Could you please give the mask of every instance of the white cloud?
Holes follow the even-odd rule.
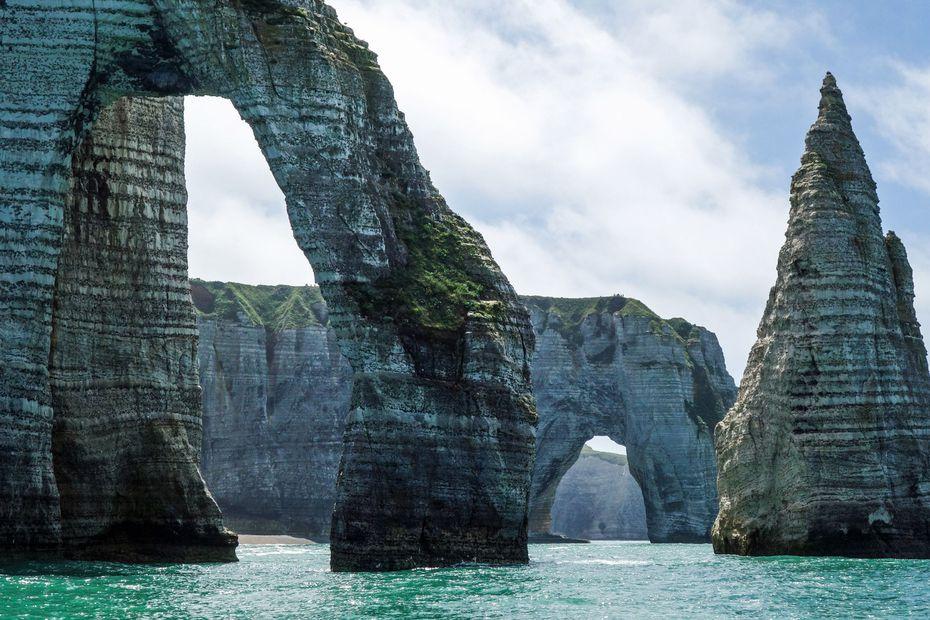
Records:
[[[703,86],[708,79],[724,78],[731,83],[736,79],[757,83],[771,83],[775,78],[775,68],[770,52],[780,52],[789,48],[804,36],[814,32],[820,36],[826,32],[822,16],[815,11],[800,11],[788,17],[762,7],[753,7],[735,0],[619,0],[612,2],[589,2],[589,6],[603,6],[601,21],[606,20],[612,32],[642,68],[663,81],[699,81]]]
[[[791,44],[796,27],[768,12],[754,13],[729,2],[701,3],[702,12],[686,5],[625,1],[597,19],[563,0],[496,2],[425,2],[374,0],[335,0],[340,16],[373,46],[414,131],[421,157],[450,203],[484,233],[496,257],[520,292],[567,296],[622,294],[638,297],[664,316],[681,315],[715,330],[723,342],[731,369],[738,375],[745,361],[771,283],[787,217],[787,184],[770,190],[762,172],[673,78],[683,74],[717,77],[744,71],[760,48]],[[689,20],[700,13],[698,27]]]
[[[891,145],[893,152],[876,165],[878,173],[890,180],[910,186],[925,192],[930,192],[930,176],[926,173],[930,166],[930,106],[926,105],[930,97],[930,66],[916,67],[900,63],[889,62],[888,67],[891,80],[881,85],[858,88],[850,98],[851,102],[861,106],[875,124],[879,133]]]
[[[899,184],[917,191],[901,193],[896,202],[886,203],[886,207],[905,213],[894,218],[903,224],[897,231],[907,249],[914,276],[916,296],[915,310],[924,327],[925,338],[930,315],[930,235],[922,221],[915,221],[906,215],[907,207],[919,213],[927,203],[925,194],[930,193],[930,128],[930,65],[917,66],[886,58],[881,60],[884,78],[881,82],[860,85],[846,93],[849,103],[862,111],[872,123],[882,150],[881,157],[869,158],[879,185],[879,196],[888,184]],[[901,200],[914,200],[916,204],[899,204]]]
[[[192,276],[212,280],[233,281],[254,284],[305,284],[313,282],[312,271],[292,235],[285,209],[284,197],[273,178],[250,129],[227,100],[208,97],[189,97],[184,101],[187,139],[186,171],[189,196],[190,272]]]

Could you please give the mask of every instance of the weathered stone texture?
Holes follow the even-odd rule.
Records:
[[[68,125],[78,106],[93,58],[93,20],[70,7],[18,9],[8,6],[0,9],[0,85],[0,225],[0,314],[2,342],[0,352],[0,546],[11,550],[56,547],[60,544],[59,502],[52,466],[52,412],[48,373],[53,295],[64,209],[71,177],[70,161],[60,155],[68,136],[58,128]]]
[[[71,199],[64,213],[64,235],[56,274],[49,367],[53,416],[52,461],[60,499],[62,541],[70,554],[121,559],[215,559],[224,552],[234,559],[230,544],[235,538],[224,531],[220,514],[198,471],[201,437],[201,406],[196,367],[196,330],[187,281],[187,225],[183,157],[184,151],[183,108],[179,99],[122,99],[102,112],[91,134],[74,155]]]
[[[231,528],[248,533],[284,533],[321,541],[329,538],[346,415],[351,405],[352,369],[339,350],[334,332],[328,326],[328,312],[317,287],[264,287],[193,281],[192,288],[200,333],[198,357],[203,394],[204,422],[203,473]],[[245,312],[244,305],[262,308],[261,314]]]
[[[0,221],[5,229],[0,244],[0,318],[3,322],[0,406],[0,530],[5,544],[16,549],[57,546],[61,536],[52,453],[53,406],[48,367],[52,344],[52,306],[74,153],[103,109],[124,95],[212,94],[229,98],[250,125],[285,196],[295,236],[315,270],[331,312],[331,322],[356,375],[333,526],[332,564],[335,569],[388,569],[474,560],[493,562],[526,562],[526,498],[531,466],[535,413],[528,375],[528,357],[534,342],[527,315],[478,234],[448,208],[419,162],[412,138],[373,53],[342,24],[332,9],[320,1],[96,0],[52,1],[9,0],[0,7],[0,68],[6,76],[0,85]],[[151,488],[152,519],[188,513],[198,481],[184,456],[172,455],[190,475],[181,489]],[[137,355],[154,363],[169,334],[169,327],[140,340]],[[192,443],[195,420],[157,427],[166,434],[186,432]],[[73,523],[80,529],[98,517],[77,507]],[[179,446],[180,436],[158,436],[144,450],[157,452],[156,441]],[[211,520],[209,495],[200,493],[205,522]],[[88,496],[89,490],[75,486],[75,497]],[[190,543],[180,535],[171,539],[182,545]]]
[[[559,484],[551,510],[552,520],[552,533],[574,539],[597,540],[648,540],[645,509],[642,491],[630,472],[625,455],[598,452],[586,447],[572,467],[565,474]]]
[[[721,553],[930,557],[930,442],[930,387],[925,350],[913,309],[913,281],[902,243],[891,233],[883,239],[876,189],[836,82],[828,73],[823,84],[819,116],[808,134],[800,168],[792,180],[788,232],[778,260],[778,274],[753,347],[737,401],[717,430],[720,512],[712,533],[715,550]]]
[[[647,516],[649,539],[654,542],[706,542],[717,510],[716,477],[713,449],[713,429],[735,398],[736,388],[725,367],[721,349],[713,333],[680,319],[662,320],[639,302],[620,297],[576,300],[525,297],[537,335],[537,350],[532,364],[534,389],[540,416],[537,438],[537,453],[531,493],[530,531],[545,536],[551,529],[551,507],[560,480],[576,460],[585,442],[594,436],[607,436],[626,447],[630,470],[641,487]]]

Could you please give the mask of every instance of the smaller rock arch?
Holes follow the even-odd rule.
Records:
[[[663,320],[637,300],[617,296],[609,298],[563,299],[525,297],[538,339],[532,379],[540,416],[536,442],[537,452],[531,490],[529,526],[531,537],[549,534],[551,526],[551,509],[560,480],[577,459],[586,441],[595,436],[605,436],[626,447],[630,470],[642,489],[651,542],[707,542],[717,509],[716,474],[712,430],[735,400],[736,386],[725,367],[722,351],[714,333],[681,319]]]

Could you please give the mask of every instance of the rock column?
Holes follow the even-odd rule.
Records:
[[[876,189],[835,79],[828,73],[823,83],[819,116],[808,133],[801,167],[792,180],[788,232],[778,260],[778,272],[736,402],[716,431],[720,512],[712,531],[715,551],[751,555],[793,554],[880,557],[930,557],[930,382],[925,359],[926,353],[913,310],[913,285],[904,247],[894,234],[882,235]]]

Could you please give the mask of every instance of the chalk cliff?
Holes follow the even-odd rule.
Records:
[[[97,176],[97,154],[81,161],[87,137],[121,98],[214,95],[229,99],[252,129],[285,198],[294,236],[316,273],[341,350],[355,372],[335,502],[331,562],[333,570],[389,570],[476,560],[494,563],[527,562],[526,518],[536,416],[527,369],[534,338],[525,310],[479,234],[449,208],[419,160],[411,133],[372,51],[320,0],[122,0],[118,2],[1,0],[0,10],[0,324],[0,555],[66,547],[111,554],[97,534],[119,541],[116,559],[144,555],[159,524],[164,559],[210,556],[230,560],[235,539],[226,533],[195,465],[201,425],[196,396],[192,310],[184,288],[182,179],[175,168],[184,148],[179,139],[149,158],[154,125],[144,133],[120,124],[114,149]],[[93,216],[65,221],[80,193],[92,193]],[[119,201],[124,184],[136,184],[142,192],[132,200]],[[87,171],[87,186],[73,185]]]
[[[913,309],[914,287],[903,244],[892,232],[883,237],[875,185],[834,77],[828,73],[822,85],[819,115],[809,131],[800,169],[792,178],[788,230],[778,261],[777,274],[736,402],[716,431],[721,511],[712,532],[716,552],[752,555],[788,554],[887,557],[930,557],[930,386],[925,349]]]
[[[223,509],[224,519],[232,529],[254,533],[285,533],[317,540],[328,540],[345,422],[349,410],[352,387],[352,369],[337,347],[335,333],[328,327],[328,312],[317,287],[255,286],[195,281],[191,285],[200,331],[198,358],[203,394],[204,423],[203,472],[209,487]]]
[[[735,398],[736,389],[726,369],[716,336],[679,318],[664,322],[638,301],[620,297],[572,300],[524,297],[533,317],[540,349],[531,361],[541,424],[532,500],[533,531],[542,534],[549,533],[549,512],[559,481],[581,452],[583,443],[595,435],[610,435],[633,450],[630,474],[641,482],[650,516],[650,536],[655,541],[706,540],[716,511],[715,474],[711,430]],[[325,473],[342,447],[324,439],[339,435],[344,420],[334,412],[349,409],[347,391],[348,371],[323,336],[326,312],[313,289],[194,282],[193,297],[201,313],[200,369],[205,386],[204,474],[227,516],[250,531],[272,531],[319,538],[320,532],[302,524],[294,515],[314,512],[322,523],[334,473]],[[276,371],[288,381],[277,387],[269,370],[279,355],[278,342],[290,343],[303,328],[313,335],[314,348],[304,348],[289,367]],[[277,401],[287,402],[287,416],[306,425],[303,430],[274,431]],[[315,311],[295,315],[279,308],[294,296],[306,298]],[[303,317],[278,333],[274,317],[283,315]],[[291,390],[298,386],[300,397],[275,390]],[[311,484],[306,471],[318,473]],[[255,465],[265,468],[257,480]]]
[[[575,461],[585,442],[594,436],[606,436],[626,447],[630,470],[643,492],[650,540],[654,542],[707,542],[717,509],[716,474],[713,447],[713,429],[735,399],[736,387],[726,370],[722,351],[713,333],[682,319],[663,320],[638,300],[617,296],[606,298],[572,299],[524,297],[537,335],[537,349],[532,361],[532,379],[539,412],[536,459],[530,501],[530,531],[543,535],[551,530],[550,511],[559,482]]]
[[[64,235],[56,271],[48,369],[52,411],[51,464],[57,491],[61,543],[69,556],[137,560],[232,558],[232,536],[224,530],[218,509],[199,474],[201,405],[196,370],[196,327],[187,289],[186,192],[184,188],[182,102],[177,99],[140,99],[124,99],[104,112],[72,160],[72,195],[64,214]]]
[[[644,502],[641,490],[630,472],[625,455],[595,451],[585,446],[575,464],[566,473],[559,484],[551,511],[552,519],[552,533],[574,539],[601,540],[648,540]]]

